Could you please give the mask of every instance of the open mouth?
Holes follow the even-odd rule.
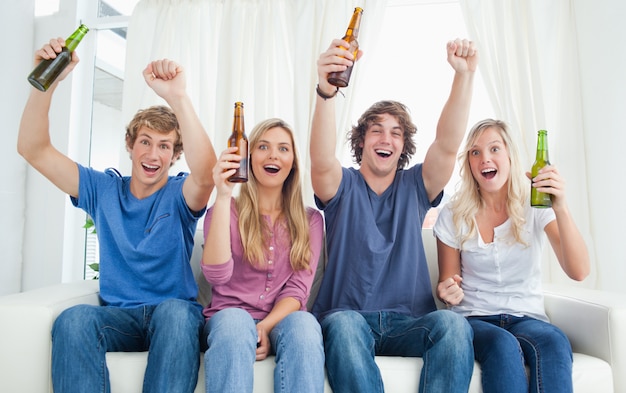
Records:
[[[154,173],[158,171],[159,167],[160,166],[155,166],[141,163],[144,170],[145,171],[149,173]]]
[[[490,168],[486,169],[481,172],[482,176],[486,179],[491,179],[495,177],[497,173],[497,170],[493,168]]]
[[[274,165],[266,165],[265,167],[264,165],[264,170],[269,173],[271,174],[275,174],[279,172],[280,168],[278,166]]]
[[[375,151],[377,155],[383,158],[387,158],[391,156],[391,151],[380,149],[375,150]]]

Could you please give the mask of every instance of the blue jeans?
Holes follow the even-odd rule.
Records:
[[[70,308],[61,313],[55,321],[52,330],[52,381],[55,392],[70,393],[79,393],[110,392],[109,376],[105,357],[107,352],[130,352],[149,351],[142,392],[193,392],[197,383],[200,355],[200,335],[202,330],[203,320],[200,307],[192,302],[175,299],[169,299],[155,306],[143,306],[135,308],[124,308],[103,306],[79,305]]]
[[[520,317],[505,314],[467,318],[474,331],[474,348],[476,360],[481,364],[483,392],[488,393],[496,392],[519,393],[536,392],[564,393],[573,391],[572,372],[572,350],[568,339],[562,331],[552,324],[529,317]],[[526,375],[525,363],[530,367],[530,379]]]
[[[418,318],[391,312],[373,312],[341,311],[333,313],[324,318],[321,323],[326,354],[326,366],[330,385],[335,393],[354,392],[363,393],[384,391],[382,379],[374,358],[377,355],[422,357],[424,361],[420,379],[419,392],[440,393],[468,392],[473,369],[472,331],[465,318],[448,310],[438,310]]]
[[[205,363],[206,392],[229,393],[245,393],[253,391],[253,368],[256,358],[257,336],[256,321],[244,310],[236,308],[228,308],[215,313],[205,324],[204,333],[208,347],[204,355]],[[300,393],[313,392],[324,392],[324,353],[320,326],[313,315],[303,311],[297,311],[289,314],[273,328],[269,335],[272,354],[275,354],[274,385],[274,392],[296,392]]]

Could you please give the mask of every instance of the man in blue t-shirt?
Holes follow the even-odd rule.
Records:
[[[422,223],[429,208],[438,205],[454,168],[457,151],[465,133],[471,101],[473,78],[479,60],[472,41],[458,39],[447,44],[447,58],[455,73],[450,95],[439,120],[435,140],[428,150],[423,163],[405,169],[415,151],[414,135],[416,131],[406,107],[398,102],[384,101],[376,103],[363,114],[348,136],[358,169],[342,167],[335,155],[336,131],[334,97],[339,90],[327,82],[329,72],[342,71],[355,62],[346,42],[334,40],[328,50],[319,56],[318,64],[318,94],[312,125],[310,146],[312,183],[317,205],[325,212],[327,236],[328,262],[318,295],[312,310],[320,320],[323,331],[329,382],[334,392],[382,392],[384,388],[379,369],[374,360],[375,355],[423,357],[424,363],[420,378],[420,392],[468,392],[473,367],[472,332],[465,319],[447,310],[437,311],[433,299],[421,234]]]
[[[101,172],[81,166],[55,149],[49,140],[48,113],[53,94],[59,82],[69,74],[79,61],[75,51],[70,64],[46,93],[32,89],[23,114],[18,137],[18,151],[30,164],[70,197],[74,205],[86,211],[94,220],[100,244],[100,288],[101,306],[80,305],[69,308],[59,315],[52,328],[52,383],[56,392],[89,392],[110,390],[106,361],[106,352],[126,352],[149,351],[144,381],[144,392],[192,392],[196,388],[199,367],[200,335],[204,321],[196,296],[198,291],[189,262],[193,246],[193,236],[198,218],[203,215],[214,185],[211,171],[216,161],[216,155],[186,92],[186,79],[184,69],[173,61],[165,59],[151,62],[143,72],[145,81],[169,106],[154,106],[138,112],[126,129],[126,146],[132,161],[131,177],[123,177],[113,170]],[[35,62],[55,57],[65,44],[64,39],[53,39],[35,52]],[[168,170],[181,156],[184,144],[190,175],[169,177]]]

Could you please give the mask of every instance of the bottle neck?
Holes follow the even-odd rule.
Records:
[[[361,18],[361,13],[357,13],[355,14],[354,14],[350,23],[346,31],[345,37],[357,38],[358,37]]]
[[[233,134],[241,135],[245,135],[244,127],[243,104],[241,103],[236,103],[234,111],[233,128]]]
[[[86,26],[82,25],[75,31],[75,32],[70,35],[66,41],[66,47],[70,52],[74,51],[89,30]]]
[[[239,136],[241,136],[245,135],[245,133],[243,124],[243,117],[241,117],[235,116],[233,123],[233,134],[235,134]]]
[[[545,133],[541,133],[538,137],[536,155],[536,159],[541,160],[548,161],[548,151],[547,136]]]

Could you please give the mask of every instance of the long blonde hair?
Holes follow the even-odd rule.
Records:
[[[251,132],[249,138],[249,151],[253,153],[263,134],[272,128],[279,127],[283,129],[290,135],[294,157],[293,166],[283,185],[282,194],[282,211],[279,217],[283,217],[291,239],[290,263],[293,271],[309,269],[311,256],[309,232],[309,221],[303,201],[298,156],[293,131],[289,125],[281,119],[273,118],[258,123]],[[264,252],[269,241],[268,235],[269,229],[259,210],[258,203],[258,187],[255,175],[252,170],[247,183],[243,183],[236,201],[239,219],[239,230],[243,245],[245,257],[255,266],[262,266],[266,263],[267,257]]]
[[[506,205],[507,213],[512,222],[512,233],[514,241],[527,245],[522,236],[522,228],[526,221],[524,212],[529,194],[529,186],[520,160],[518,151],[511,137],[508,125],[503,121],[491,119],[485,119],[474,125],[468,134],[465,145],[458,157],[461,181],[457,190],[450,201],[454,224],[457,229],[457,237],[461,245],[476,234],[477,230],[474,219],[483,202],[480,195],[478,184],[472,174],[469,162],[470,151],[477,140],[487,128],[491,128],[498,132],[502,138],[509,157],[510,167],[509,178],[507,182],[507,200]],[[461,236],[461,231],[463,227],[470,229],[465,235]]]

